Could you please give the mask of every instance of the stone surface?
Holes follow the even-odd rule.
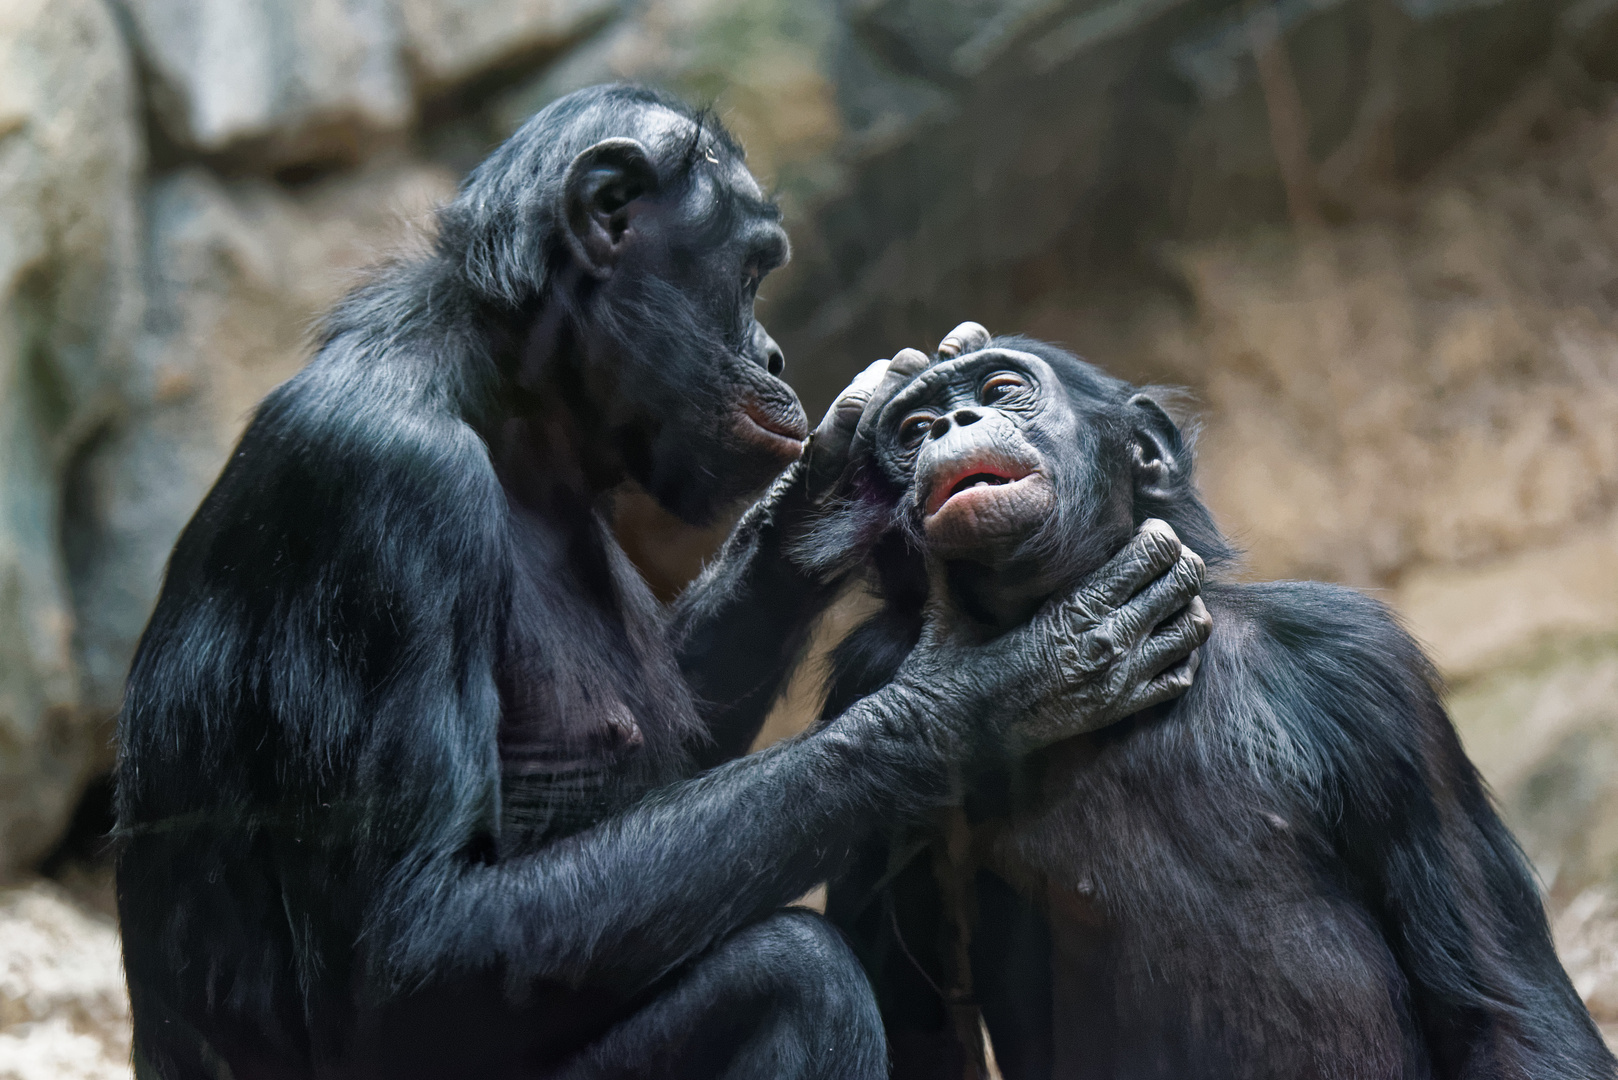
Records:
[[[399,15],[391,0],[123,0],[151,79],[151,102],[169,137],[185,147],[213,154],[250,143],[257,155],[276,162],[333,156],[353,160],[370,136],[401,130],[413,117],[412,87],[401,59],[402,37]]]
[[[1403,613],[1412,632],[1423,641],[1451,680],[1463,683],[1534,658],[1543,642],[1618,637],[1618,513],[1602,521],[1583,527],[1573,525],[1553,540],[1498,559],[1420,567],[1408,571],[1388,599]]]
[[[0,890],[0,1080],[126,1080],[131,1074],[129,1013],[116,928],[111,920],[82,909],[64,891],[41,881],[25,887]]]
[[[397,0],[409,52],[417,73],[429,90],[452,86],[488,72],[545,59],[592,28],[615,16],[625,5],[624,0]]]
[[[152,105],[167,135],[183,149],[271,166],[357,162],[379,146],[397,144],[417,117],[418,104],[483,80],[504,78],[549,59],[570,42],[619,13],[624,0],[123,0],[148,72]]]
[[[144,331],[137,340],[127,416],[103,433],[79,466],[66,536],[73,569],[87,699],[101,708],[115,707],[128,661],[159,585],[162,567],[177,534],[213,481],[258,399],[306,361],[308,335],[322,313],[361,277],[358,270],[419,239],[433,205],[452,194],[454,179],[434,168],[411,164],[384,165],[302,189],[296,197],[264,181],[221,182],[202,170],[185,170],[154,185],[146,200],[149,230],[145,269],[150,292]]]
[[[1479,151],[1467,178],[1438,178],[1400,220],[1342,230],[1298,243],[1200,246],[1180,256],[1196,312],[1172,370],[1200,391],[1208,419],[1203,486],[1250,550],[1252,570],[1260,576],[1316,576],[1365,585],[1390,584],[1414,566],[1443,565],[1467,572],[1504,553],[1558,542],[1566,530],[1606,516],[1618,499],[1618,147],[1618,103],[1591,112],[1547,109],[1538,119],[1565,128],[1545,135],[1535,156],[1512,161]]]
[[[105,742],[82,710],[72,647],[74,627],[67,576],[58,535],[64,471],[88,434],[118,407],[128,337],[138,317],[136,181],[143,159],[133,107],[133,75],[111,14],[100,0],[14,0],[0,6],[0,879],[36,858],[53,844],[88,769],[106,762]]]
[[[1450,707],[1467,749],[1493,788],[1505,817],[1534,864],[1555,905],[1566,903],[1587,887],[1618,884],[1618,636],[1544,642],[1535,656],[1455,686]]]
[[[645,0],[626,17],[582,45],[553,66],[499,98],[491,106],[492,128],[502,138],[550,101],[573,90],[605,81],[629,80],[665,85],[698,104],[711,104],[746,147],[750,166],[766,183],[799,198],[834,185],[838,174],[834,154],[843,133],[833,61],[844,31],[831,0]]]
[[[1592,888],[1582,893],[1570,903],[1555,921],[1554,928],[1559,951],[1576,989],[1589,1008],[1610,1046],[1618,1046],[1618,893],[1609,888]]]

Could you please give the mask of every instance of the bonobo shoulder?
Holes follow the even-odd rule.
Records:
[[[1359,777],[1389,776],[1398,759],[1412,765],[1427,754],[1436,735],[1445,744],[1455,739],[1442,705],[1440,683],[1430,662],[1386,605],[1353,589],[1323,583],[1290,581],[1255,584],[1210,583],[1203,594],[1215,624],[1196,683],[1188,699],[1233,716],[1243,712],[1242,702],[1264,700],[1269,723],[1288,729],[1295,743],[1315,747],[1318,767],[1327,773]]]
[[[1206,598],[1211,609],[1224,611],[1238,624],[1298,662],[1314,666],[1340,664],[1348,671],[1368,665],[1396,667],[1428,676],[1432,666],[1390,607],[1352,588],[1314,581],[1282,581],[1262,583],[1209,585]]]
[[[498,555],[505,504],[485,445],[474,428],[440,396],[424,390],[400,366],[385,372],[386,357],[361,361],[342,343],[329,344],[305,369],[270,393],[261,403],[216,484],[181,537],[170,571],[170,580],[217,590],[245,571],[251,576],[279,567],[272,580],[291,587],[297,583],[285,573],[293,566],[343,565],[368,577],[463,572]]]

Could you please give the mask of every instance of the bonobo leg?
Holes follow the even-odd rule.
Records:
[[[684,1080],[823,1079],[830,1080],[873,1080],[887,1076],[887,1054],[881,1019],[867,978],[847,944],[830,924],[811,911],[788,909],[738,931],[670,979],[662,993],[587,1049],[559,1074],[569,1080]]]

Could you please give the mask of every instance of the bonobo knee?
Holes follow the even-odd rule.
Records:
[[[734,934],[713,958],[729,970],[725,973],[773,1003],[774,1035],[768,1052],[782,1075],[828,1075],[831,1069],[846,1077],[879,1077],[887,1075],[886,1046],[880,1014],[868,979],[842,934],[816,912],[788,908]]]
[[[851,949],[838,930],[812,910],[794,908],[782,910],[732,935],[721,947],[716,960],[732,970],[742,983],[753,982],[762,994],[779,1000],[790,999],[808,1011],[835,1011],[857,1006],[871,998],[870,984]]]

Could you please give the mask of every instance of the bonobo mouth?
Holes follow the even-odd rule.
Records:
[[[994,463],[974,463],[952,470],[943,477],[936,478],[930,486],[925,515],[930,517],[938,512],[946,503],[967,492],[983,487],[998,487],[1014,483],[1029,476],[1034,470],[1020,465],[1009,465]]]
[[[923,526],[930,539],[952,546],[1023,531],[1048,513],[1054,501],[1048,482],[1035,464],[992,453],[942,463],[935,467],[926,481]]]
[[[750,395],[741,400],[736,430],[743,439],[789,462],[801,455],[804,441],[809,434],[806,416],[796,403],[766,401]]]

